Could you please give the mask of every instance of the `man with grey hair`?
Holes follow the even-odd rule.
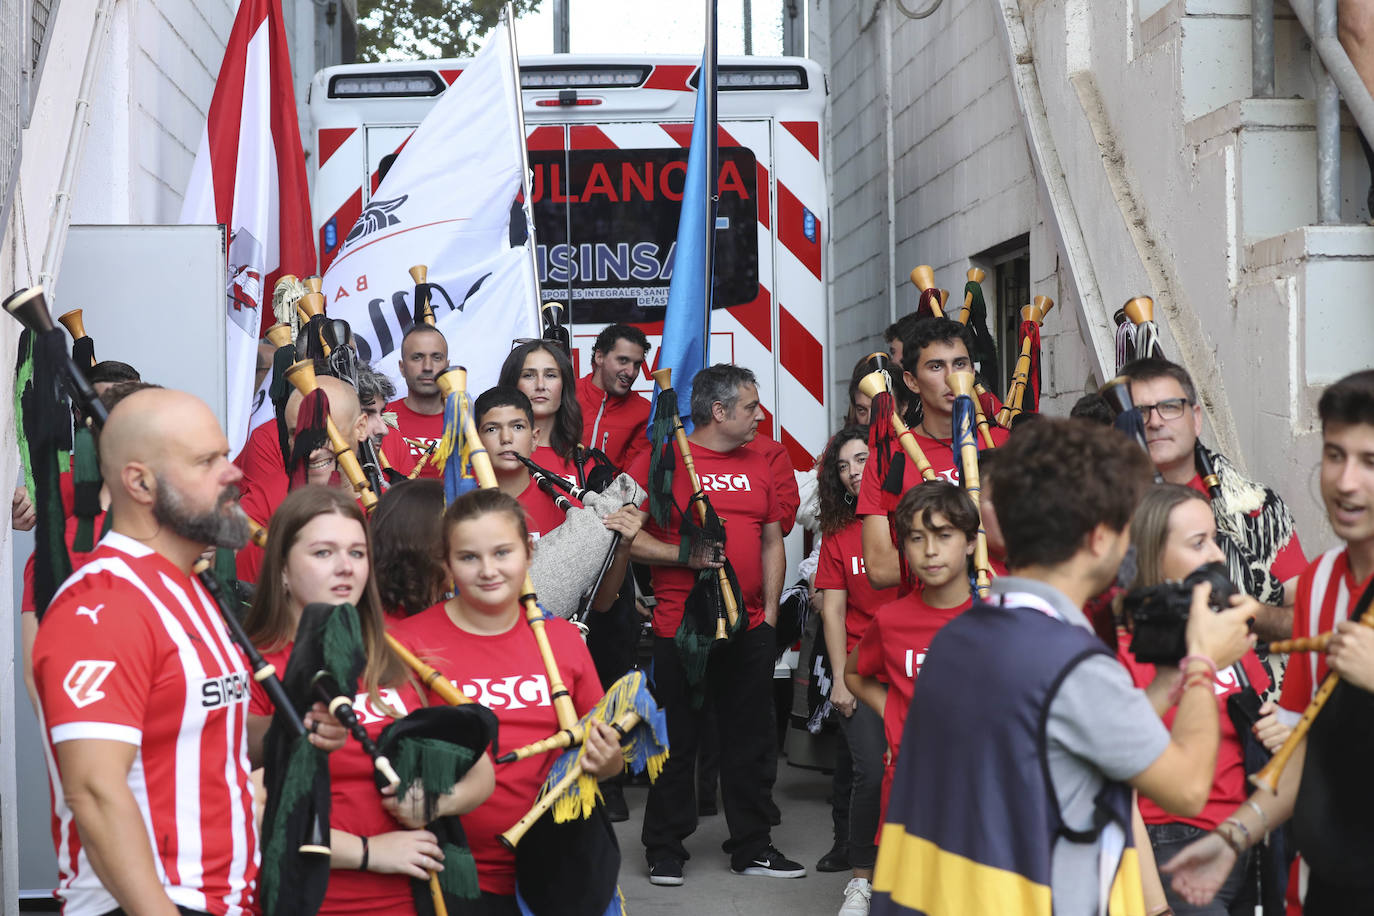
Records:
[[[704,492],[725,526],[724,550],[684,546],[682,512],[696,525],[688,474],[673,474],[672,508],[667,526],[648,521],[632,547],[632,559],[651,565],[655,596],[653,665],[656,697],[666,714],[672,755],[648,796],[642,832],[651,884],[674,886],[683,884],[683,864],[690,857],[683,843],[697,827],[694,766],[702,728],[702,703],[712,703],[717,712],[722,800],[731,837],[724,843],[734,874],[794,878],[803,877],[807,870],[772,847],[768,806],[770,747],[774,732],[770,710],[776,621],[785,565],[779,510],[768,460],[743,446],[753,438],[764,415],[753,373],[736,365],[717,364],[699,372],[692,381],[690,452]],[[710,588],[723,561],[728,561],[738,581],[747,628],[726,643],[693,650],[680,631],[701,633],[701,624],[691,625],[688,600],[701,570]],[[630,472],[642,484],[649,483],[650,454],[641,455]]]

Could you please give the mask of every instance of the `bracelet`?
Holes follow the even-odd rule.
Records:
[[[1213,678],[1209,675],[1202,672],[1194,672],[1184,676],[1174,687],[1169,694],[1168,701],[1170,706],[1177,704],[1186,690],[1196,686],[1206,686],[1210,688],[1213,683]]]
[[[1238,859],[1243,858],[1246,849],[1228,832],[1221,830],[1219,826],[1218,828],[1212,832],[1219,836],[1223,841],[1235,854]]]
[[[1257,804],[1253,799],[1247,799],[1245,805],[1255,812],[1259,817],[1261,821],[1261,826],[1262,832],[1267,836],[1269,832],[1268,819],[1266,814],[1262,807]]]
[[[1223,822],[1233,824],[1239,828],[1244,835],[1244,844],[1247,849],[1252,845],[1252,839],[1249,829],[1240,820],[1234,817],[1229,817]]]
[[[1214,661],[1209,657],[1202,655],[1186,655],[1180,661],[1178,665],[1180,671],[1186,673],[1189,662],[1197,661],[1204,663],[1210,671],[1211,678],[1215,679],[1217,672],[1217,667]]]
[[[367,871],[369,862],[369,838],[365,835],[360,837],[362,848],[361,860],[357,870],[361,871]]]

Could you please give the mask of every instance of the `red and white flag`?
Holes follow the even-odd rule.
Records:
[[[257,342],[274,320],[271,308],[272,289],[281,274],[314,275],[317,263],[311,224],[308,188],[280,0],[241,0],[224,56],[181,213],[181,223],[202,224],[219,223],[228,227],[227,345],[226,356],[228,404],[226,433],[235,454],[246,440],[252,405]]]

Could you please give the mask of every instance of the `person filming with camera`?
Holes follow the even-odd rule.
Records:
[[[920,912],[928,916],[1003,916],[1007,914],[1104,912],[1109,900],[1143,910],[1137,854],[1131,845],[1131,789],[1178,815],[1195,816],[1204,809],[1214,780],[1219,730],[1213,679],[1254,646],[1248,625],[1258,606],[1252,598],[1231,597],[1231,607],[1214,613],[1206,583],[1191,590],[1182,657],[1171,675],[1178,706],[1171,730],[1089,624],[1081,607],[1114,582],[1130,542],[1129,521],[1153,474],[1148,458],[1138,446],[1114,431],[1077,420],[1045,418],[1018,432],[1001,448],[991,476],[996,514],[1005,539],[1010,575],[994,580],[991,596],[946,624],[928,648],[906,723],[873,879],[872,916]]]
[[[1181,679],[1176,666],[1186,649],[1185,636],[1190,610],[1192,581],[1210,582],[1213,607],[1223,604],[1218,595],[1237,591],[1226,576],[1225,558],[1217,542],[1216,521],[1204,495],[1188,487],[1164,483],[1148,491],[1135,512],[1130,527],[1131,542],[1136,550],[1137,572],[1123,603],[1125,630],[1118,636],[1118,657],[1130,672],[1135,685],[1145,689],[1167,727],[1174,724],[1178,711],[1171,701]],[[1252,649],[1231,667],[1218,671],[1213,688],[1218,708],[1220,739],[1211,791],[1201,812],[1195,816],[1172,815],[1149,798],[1140,798],[1140,808],[1157,862],[1166,863],[1188,843],[1216,829],[1247,796],[1246,731],[1252,735],[1251,761],[1265,756],[1256,745],[1271,753],[1282,745],[1290,729],[1278,720],[1276,703],[1261,703],[1259,698],[1269,687],[1268,673]],[[1192,906],[1166,884],[1164,892],[1173,913],[1179,916],[1221,916],[1256,912],[1256,856],[1253,852],[1237,861],[1215,899],[1206,906]]]

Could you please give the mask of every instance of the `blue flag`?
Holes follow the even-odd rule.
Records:
[[[712,284],[708,282],[708,271],[713,280],[717,172],[716,163],[717,136],[714,100],[716,66],[713,41],[703,56],[686,174],[658,367],[672,369],[672,384],[677,393],[684,427],[691,432],[690,412],[692,378],[707,365]]]

